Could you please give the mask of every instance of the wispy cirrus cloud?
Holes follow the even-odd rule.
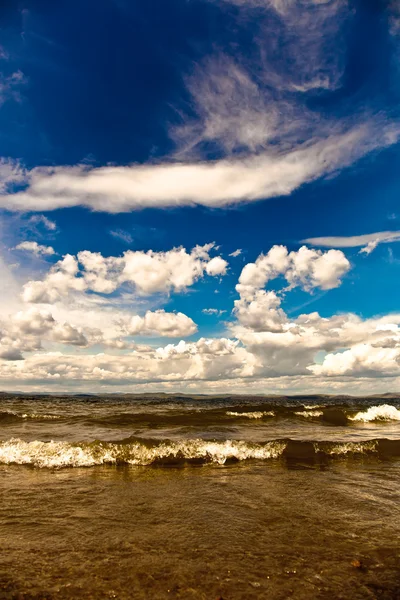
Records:
[[[27,83],[27,79],[20,69],[8,75],[4,75],[3,73],[0,73],[0,106],[6,102],[6,101],[11,99],[19,102],[21,98],[20,88]]]
[[[130,233],[126,231],[121,229],[116,229],[118,230],[110,230],[110,235],[128,245],[132,243],[133,242],[133,238],[131,234]]]
[[[297,147],[285,151],[273,147],[267,152],[240,158],[223,159],[218,161],[187,162],[92,168],[82,164],[74,167],[38,168],[27,171],[18,164],[4,164],[5,178],[0,186],[5,190],[0,196],[0,207],[13,211],[46,211],[62,208],[81,206],[94,210],[114,213],[131,211],[147,207],[160,208],[199,205],[216,208],[289,194],[302,185],[347,166],[372,151],[395,143],[400,135],[400,126],[391,124],[364,123],[345,131],[334,131],[326,138],[313,138]],[[26,185],[22,191],[12,191],[13,185],[21,185],[23,181]]]
[[[345,29],[351,26],[354,11],[345,0],[223,0],[217,4],[236,33],[222,37],[213,51],[190,66],[182,75],[186,86],[188,113],[184,114],[179,105],[180,123],[171,127],[170,134],[177,144],[174,154],[156,163],[95,167],[85,164],[25,169],[20,164],[4,161],[0,166],[0,207],[12,211],[40,211],[79,206],[112,213],[126,212],[147,207],[160,208],[198,205],[215,208],[289,195],[301,186],[344,169],[368,154],[395,144],[400,137],[400,124],[388,118],[382,110],[376,111],[372,102],[358,102],[344,95],[337,112],[322,111],[317,102],[309,102],[323,94],[328,94],[340,88],[346,61],[346,45],[342,43]],[[248,42],[241,44],[236,32],[240,32]],[[252,42],[248,43],[250,31]]]
[[[350,248],[363,247],[360,251],[361,253],[370,254],[380,243],[399,242],[400,240],[400,231],[385,231],[355,236],[331,236],[302,239],[302,243],[307,243],[315,246],[339,248]]]

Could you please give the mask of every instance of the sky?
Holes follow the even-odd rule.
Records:
[[[148,392],[281,394],[312,393],[367,394],[399,391],[400,373],[400,6],[396,1],[374,0],[73,0],[4,0],[0,6],[0,390],[43,392]]]

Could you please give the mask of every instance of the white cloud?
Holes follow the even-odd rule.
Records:
[[[368,255],[372,253],[376,248],[378,246],[379,242],[378,240],[374,240],[376,241],[371,241],[364,247],[359,251],[359,254],[364,254]]]
[[[197,332],[197,327],[193,320],[181,312],[175,313],[169,313],[162,310],[158,310],[154,312],[148,310],[143,318],[137,315],[132,317],[126,327],[126,330],[129,335],[172,337],[187,337]]]
[[[0,197],[0,207],[13,211],[38,211],[69,207],[84,206],[93,210],[114,213],[125,212],[146,207],[176,207],[196,204],[211,207],[219,207],[289,194],[302,185],[326,174],[349,165],[373,149],[390,145],[397,141],[400,129],[393,126],[381,126],[378,136],[373,125],[363,124],[345,132],[329,135],[323,139],[313,138],[303,145],[285,151],[272,148],[267,152],[241,159],[225,159],[213,162],[171,163],[155,165],[92,168],[86,165],[53,168],[41,167],[25,172],[26,189],[13,193],[3,193]],[[7,189],[11,182],[21,175],[22,169],[17,166],[12,174],[8,165],[6,177],[2,184],[3,189]]]
[[[147,207],[160,208],[198,205],[215,208],[287,195],[307,183],[343,169],[373,151],[390,146],[399,140],[400,126],[382,113],[374,114],[374,104],[363,107],[357,115],[355,105],[343,106],[342,116],[336,119],[327,117],[310,108],[309,95],[334,90],[340,86],[345,66],[344,56],[346,45],[344,41],[355,12],[345,0],[226,0],[217,2],[222,11],[231,3],[238,9],[226,11],[233,31],[243,33],[247,41],[251,23],[253,45],[240,48],[240,35],[228,36],[222,50],[189,67],[190,76],[184,77],[189,95],[189,119],[179,111],[182,123],[170,134],[178,141],[173,161],[170,156],[158,164],[150,163],[95,168],[89,165],[39,167],[28,170],[11,161],[0,164],[0,207],[13,211],[41,211],[78,206],[111,213],[126,212]],[[129,243],[129,235],[118,231],[112,233]],[[210,146],[220,160],[209,161]],[[24,184],[16,189],[14,183]]]
[[[315,246],[337,248],[363,247],[360,252],[362,253],[369,254],[381,243],[400,242],[400,231],[385,231],[381,232],[355,236],[333,236],[310,238],[301,241]]]
[[[324,359],[322,365],[314,365],[308,368],[316,375],[329,376],[398,376],[400,371],[400,334],[397,334],[395,347],[375,346],[368,343],[358,344],[343,352],[328,354]]]
[[[132,244],[133,240],[133,239],[132,235],[128,232],[120,229],[116,230],[112,230],[108,233],[114,237],[118,239],[126,244]]]
[[[220,257],[214,257],[207,263],[206,267],[206,271],[208,275],[213,276],[223,276],[227,273],[228,262]]]
[[[213,308],[204,308],[203,310],[202,308],[202,313],[208,315],[214,315],[221,316],[221,315],[226,313],[228,311],[224,310],[221,310]]]
[[[189,253],[183,248],[177,248],[164,252],[125,251],[122,257],[104,257],[99,253],[84,251],[78,253],[77,257],[67,255],[53,266],[43,281],[29,281],[24,287],[23,298],[25,302],[38,303],[52,303],[70,291],[81,292],[91,290],[98,293],[109,294],[125,284],[130,284],[138,295],[146,296],[158,293],[182,292],[192,285],[206,273],[211,276],[225,275],[227,263],[219,257],[210,258],[209,252],[214,248],[214,243],[201,247],[197,246]]]
[[[8,389],[24,386],[46,389],[52,384],[57,389],[77,388],[108,389],[113,386],[159,386],[163,389],[173,385],[178,389],[185,383],[185,389],[235,389],[235,385],[247,391],[257,388],[301,390],[346,390],[353,387],[352,379],[361,377],[367,381],[361,389],[377,389],[369,381],[379,377],[383,387],[388,386],[386,378],[400,378],[400,314],[364,319],[352,314],[341,314],[325,318],[314,312],[291,319],[282,306],[282,299],[295,284],[311,292],[315,288],[329,289],[338,285],[350,266],[342,252],[335,250],[324,252],[302,248],[295,253],[282,246],[276,246],[243,269],[238,286],[239,298],[234,301],[233,320],[225,324],[227,335],[220,338],[203,338],[189,343],[182,341],[157,348],[133,344],[132,337],[140,336],[181,338],[195,334],[198,327],[188,315],[149,307],[150,293],[181,291],[203,276],[215,245],[209,244],[189,251],[175,249],[162,253],[125,252],[121,257],[104,257],[98,253],[82,252],[76,257],[68,255],[52,267],[43,281],[30,282],[24,291],[28,296],[55,301],[51,307],[31,306],[7,315],[3,309],[0,321],[0,383]],[[281,293],[263,288],[276,277],[283,277],[289,286]],[[97,291],[126,285],[128,281],[133,281],[132,291],[103,296]],[[220,316],[224,312],[217,309],[203,309],[204,314]],[[322,389],[321,376],[330,381]],[[125,269],[128,256],[129,274]]]
[[[245,296],[235,301],[234,313],[241,325],[254,331],[266,331],[279,332],[283,330],[283,325],[287,323],[287,319],[285,313],[280,307],[281,301],[275,292],[272,291],[256,290],[252,297]]]
[[[0,193],[6,193],[11,186],[21,184],[26,182],[27,171],[19,162],[11,159],[0,158]],[[0,91],[1,93],[1,86]]]
[[[324,253],[318,250],[309,249],[305,246],[301,247],[297,252],[293,251],[289,253],[285,246],[273,246],[266,255],[260,255],[255,263],[248,263],[243,269],[236,289],[242,297],[252,299],[255,291],[264,287],[270,281],[280,276],[284,277],[289,285],[289,289],[298,286],[308,291],[317,288],[328,290],[339,286],[342,278],[350,269],[350,263],[342,252],[337,250],[330,250]]]
[[[14,248],[17,250],[21,250],[33,253],[36,256],[50,256],[55,254],[54,247],[41,245],[34,241],[24,241],[19,244]]]
[[[242,253],[242,249],[238,249],[228,255],[231,257],[235,257],[233,258],[240,256]]]
[[[45,216],[40,214],[38,215],[34,215],[30,217],[29,222],[34,225],[39,224],[43,225],[43,227],[49,231],[53,231],[53,232],[57,230],[57,226],[56,222],[51,220]]]
[[[81,328],[72,326],[70,323],[57,321],[49,310],[32,307],[27,310],[18,312],[7,317],[9,318],[0,321],[0,354],[3,359],[10,360],[22,360],[22,352],[31,352],[41,350],[43,340],[75,346],[88,346],[90,342]],[[94,331],[88,330],[89,337]],[[13,358],[14,355],[18,355],[18,358]]]

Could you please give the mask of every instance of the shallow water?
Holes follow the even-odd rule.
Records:
[[[0,599],[85,598],[174,598],[225,599],[400,598],[400,463],[397,451],[381,451],[375,440],[400,441],[400,424],[395,420],[382,420],[382,415],[397,416],[391,409],[374,410],[380,421],[351,421],[352,417],[372,406],[400,408],[396,400],[341,402],[339,411],[346,416],[346,425],[337,413],[308,417],[290,413],[316,410],[317,399],[292,406],[293,401],[215,400],[183,402],[94,399],[21,399],[2,400],[0,412],[15,414],[1,423],[0,481],[1,489],[0,520]],[[254,456],[254,448],[263,448],[273,440],[280,440],[284,450],[274,456]],[[80,451],[99,439],[90,468],[81,466]],[[229,415],[225,412],[272,412],[259,418]],[[110,456],[110,448],[126,446],[123,459]],[[59,419],[31,418],[23,415],[55,416]],[[62,446],[49,452],[50,439]],[[327,453],[331,447],[341,447],[343,452]],[[242,451],[234,457],[235,442]],[[106,441],[109,459],[104,461]],[[197,443],[197,457],[192,456]]]

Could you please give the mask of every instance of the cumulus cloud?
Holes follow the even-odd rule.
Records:
[[[285,246],[273,246],[266,255],[260,255],[255,263],[248,263],[243,269],[236,289],[243,299],[252,299],[255,292],[264,287],[268,282],[281,276],[285,278],[290,289],[298,286],[307,291],[317,288],[324,290],[332,289],[339,286],[342,278],[350,269],[350,264],[343,252],[336,250],[330,250],[325,253],[302,246],[298,251],[289,252]]]
[[[104,257],[95,253],[78,253],[77,257],[68,255],[51,268],[45,280],[45,290],[29,285],[24,292],[38,292],[41,299],[56,292],[55,304],[47,308],[31,306],[1,319],[0,326],[0,380],[4,384],[49,386],[128,386],[133,383],[140,385],[196,385],[196,381],[227,389],[235,385],[248,385],[289,386],[318,387],[321,376],[332,381],[331,388],[349,385],[343,382],[359,377],[367,379],[400,377],[400,314],[364,319],[351,313],[322,317],[316,312],[291,318],[281,305],[286,294],[296,285],[310,292],[315,288],[330,289],[338,286],[351,266],[340,250],[319,251],[304,247],[292,253],[283,246],[275,246],[242,269],[237,288],[239,296],[234,302],[233,319],[225,323],[227,334],[220,338],[204,338],[191,342],[180,341],[158,347],[136,345],[131,339],[140,336],[181,338],[195,334],[198,326],[186,314],[158,309],[138,310],[136,315],[129,308],[133,297],[100,295],[96,290],[115,290],[115,285],[127,284],[134,277],[133,290],[140,302],[148,302],[150,292],[183,290],[204,275],[215,245],[209,244],[192,250],[174,249],[164,253],[126,253],[120,257]],[[268,289],[268,284],[278,277],[283,278],[288,285],[280,292]],[[224,312],[217,309],[203,309],[204,314],[220,315]],[[134,261],[126,272],[127,256]],[[72,349],[59,351],[60,344]],[[168,276],[159,270],[160,261]],[[79,348],[91,348],[82,355]]]
[[[89,345],[89,340],[84,334],[81,328],[74,327],[69,322],[60,322],[55,319],[50,311],[32,307],[27,310],[18,312],[8,317],[7,320],[0,320],[0,356],[5,360],[21,360],[23,357],[22,353],[37,351],[41,349],[43,340],[75,346],[80,346],[84,347]]]
[[[158,310],[154,312],[148,310],[143,318],[137,315],[132,317],[126,327],[126,332],[130,335],[170,337],[187,337],[197,332],[197,327],[193,320],[181,312],[175,313],[169,313],[162,310]]]
[[[322,364],[308,367],[315,375],[330,376],[398,376],[400,371],[400,335],[397,333],[395,345],[386,346],[374,345],[368,343],[358,344],[343,352],[337,353],[333,353],[326,355]]]
[[[400,231],[384,231],[380,232],[355,236],[330,236],[324,237],[308,238],[301,241],[315,246],[337,248],[364,247],[359,251],[362,253],[369,254],[381,243],[388,243],[400,241]]]
[[[281,300],[274,291],[256,290],[251,297],[247,295],[235,301],[234,313],[241,325],[254,331],[266,331],[279,332],[283,330],[283,325],[288,321],[284,312],[280,307]]]
[[[36,256],[50,256],[55,254],[55,250],[50,246],[39,245],[36,241],[24,241],[19,244],[14,248],[17,250],[21,250],[33,253]]]
[[[399,356],[400,352],[398,328],[400,315],[377,319],[362,320],[354,315],[341,315],[326,319],[313,312],[291,321],[287,319],[282,331],[258,331],[242,326],[238,327],[234,339],[223,338],[215,339],[202,338],[195,342],[188,343],[183,341],[157,348],[139,347],[130,352],[116,355],[103,353],[79,355],[49,352],[36,352],[26,357],[25,361],[9,360],[0,362],[0,380],[18,380],[18,384],[35,381],[47,385],[53,380],[73,385],[88,382],[96,386],[136,383],[174,383],[179,386],[184,382],[208,382],[219,381],[225,388],[230,386],[229,381],[248,381],[247,386],[256,381],[285,387],[300,384],[309,389],[317,385],[321,375],[337,381],[338,390],[341,386],[341,378],[361,377],[372,378],[380,376],[400,377]],[[315,363],[314,356],[323,350],[328,351],[322,364]],[[280,384],[272,383],[278,379],[282,380]],[[331,384],[324,382],[324,390]],[[347,347],[345,351],[337,351]]]
[[[138,295],[146,296],[158,293],[182,292],[192,285],[206,273],[211,276],[223,276],[226,272],[227,262],[219,257],[210,258],[209,252],[214,248],[214,243],[203,246],[197,246],[189,252],[182,248],[177,248],[164,252],[125,251],[122,257],[104,257],[99,253],[84,251],[78,253],[77,257],[67,255],[53,266],[43,281],[29,281],[23,288],[23,298],[25,302],[36,303],[53,303],[63,295],[71,291],[82,292],[90,290],[102,294],[110,294],[125,284],[129,284]]]
[[[208,275],[213,276],[222,276],[226,274],[228,265],[227,261],[219,257],[215,257],[209,261],[206,266],[206,271]]]

